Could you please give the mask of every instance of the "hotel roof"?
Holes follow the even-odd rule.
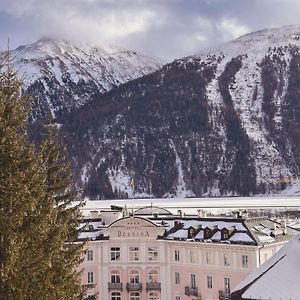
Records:
[[[152,209],[146,208],[140,211],[144,213],[149,213],[149,215],[138,216],[132,215],[131,218],[142,218],[151,222],[157,226],[164,228],[164,234],[157,239],[192,242],[202,242],[253,245],[264,245],[288,240],[298,232],[296,230],[271,220],[265,217],[253,218],[211,217],[185,216],[167,215],[166,210],[158,210],[166,214],[157,216],[154,214]],[[98,220],[85,219],[86,224],[84,232],[80,233],[79,239],[89,238],[93,240],[109,239],[109,236],[104,235],[102,229],[111,226],[108,224],[105,226]],[[154,210],[158,212],[157,208]]]

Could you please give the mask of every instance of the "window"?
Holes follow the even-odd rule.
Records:
[[[190,250],[190,263],[195,263],[196,262],[195,253],[193,250]]]
[[[207,275],[207,287],[208,289],[212,289],[213,287],[213,279],[212,275]]]
[[[179,285],[180,283],[180,273],[179,272],[175,272],[175,284]]]
[[[111,295],[111,300],[121,300],[121,293],[119,292],[112,292]]]
[[[180,296],[176,296],[175,299],[176,300],[181,300],[181,297]]]
[[[111,250],[111,261],[119,261],[120,259],[120,247],[112,247]]]
[[[267,261],[268,259],[268,254],[266,252],[264,255],[264,260]]]
[[[191,274],[190,278],[191,280],[191,286],[192,288],[196,288],[196,275],[195,274]]]
[[[226,277],[224,279],[224,289],[225,293],[230,293],[230,278]]]
[[[189,227],[188,234],[188,238],[190,239],[195,237],[195,229],[191,227],[190,229]]]
[[[111,273],[111,283],[119,283],[121,282],[120,277],[120,271],[116,270],[113,270]]]
[[[152,293],[151,291],[148,295],[148,300],[160,300],[159,293],[154,291]]]
[[[206,263],[207,265],[211,265],[212,263],[212,257],[210,252],[206,252],[205,255]]]
[[[174,255],[174,257],[175,261],[179,261],[180,259],[180,254],[179,250],[175,250]]]
[[[225,266],[229,266],[230,264],[229,258],[229,254],[228,253],[224,253],[223,256],[224,267]]]
[[[148,260],[151,261],[158,261],[158,248],[156,247],[148,247]]]
[[[87,250],[87,259],[88,261],[92,261],[93,259],[93,250]]]
[[[148,274],[148,281],[151,283],[158,283],[159,281],[158,275],[158,271],[156,270],[150,270]]]
[[[228,239],[229,237],[229,231],[226,229],[224,229],[221,233],[221,238],[224,239]]]
[[[244,268],[248,268],[248,256],[246,255],[242,255],[242,267]]]
[[[140,293],[138,292],[131,292],[130,295],[130,300],[140,300]]]
[[[205,228],[204,231],[204,239],[209,239],[211,236],[211,229],[209,228]]]
[[[93,272],[89,272],[87,273],[88,277],[88,284],[94,283],[94,273]]]
[[[139,261],[139,248],[137,247],[130,247],[129,250],[129,260],[132,261]]]
[[[130,273],[129,280],[130,278],[130,283],[138,283],[140,282],[139,278],[140,280],[139,275],[139,271],[135,270],[132,270]]]

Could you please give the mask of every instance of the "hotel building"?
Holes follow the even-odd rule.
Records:
[[[241,215],[233,217],[207,217],[203,214],[186,216],[182,213],[175,215],[164,209],[153,206],[139,209],[129,214],[124,210],[94,211],[85,216],[86,230],[80,234],[79,239],[90,238],[86,246],[85,258],[83,264],[82,280],[84,284],[95,284],[91,294],[97,294],[97,299],[106,300],[224,300],[230,299],[230,291],[254,270],[267,260],[289,240],[297,231],[289,227],[285,223],[281,224],[264,217],[256,218],[248,218]]]

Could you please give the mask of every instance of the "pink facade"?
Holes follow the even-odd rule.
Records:
[[[280,248],[287,238],[281,241],[269,242],[265,244],[251,243],[246,237],[256,238],[243,229],[244,224],[239,219],[234,226],[234,220],[218,219],[208,221],[217,223],[211,233],[219,237],[219,241],[209,238],[196,239],[206,230],[203,224],[211,224],[200,218],[202,226],[196,224],[197,219],[187,220],[181,225],[180,229],[175,229],[179,221],[174,219],[166,222],[152,218],[131,216],[119,219],[105,227],[101,228],[101,234],[98,239],[91,240],[87,245],[87,251],[86,258],[83,264],[83,283],[94,283],[95,287],[91,294],[98,293],[98,299],[107,300],[160,300],[205,300],[228,299],[228,293],[249,274]],[[231,234],[227,234],[227,229],[234,228]],[[192,233],[196,234],[193,239],[187,237]],[[184,227],[193,222],[193,227]],[[237,237],[243,237],[239,242]],[[185,238],[183,234],[188,234]]]

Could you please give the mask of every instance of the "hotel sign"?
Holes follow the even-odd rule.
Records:
[[[131,238],[135,239],[146,238],[152,238],[156,239],[158,235],[159,235],[161,230],[147,221],[145,221],[139,218],[140,219],[134,218],[127,218],[129,219],[124,219],[117,222],[111,227],[109,229],[109,233],[110,239],[115,238],[119,239],[126,238],[126,239]]]
[[[119,230],[117,233],[118,237],[149,237],[150,235],[148,230],[142,231],[138,230],[134,230],[126,228],[125,230]]]
[[[139,238],[150,237],[149,228],[150,227],[141,226],[140,222],[136,222],[132,221],[133,222],[128,222],[125,226],[121,227],[118,228],[117,232],[117,236],[120,238],[124,237],[129,238]]]

